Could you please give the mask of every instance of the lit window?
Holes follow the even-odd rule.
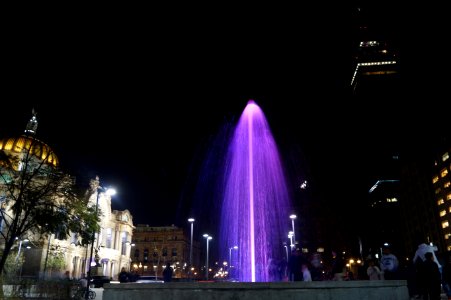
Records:
[[[433,184],[435,184],[439,179],[438,175],[437,177],[436,175],[433,179]]]
[[[112,248],[112,230],[111,228],[107,228],[106,231],[106,240],[105,247],[108,248]]]
[[[444,200],[443,199],[439,199],[437,203],[439,205],[440,205],[444,204]]]
[[[447,250],[450,251],[451,251],[451,246],[447,246]]]
[[[398,201],[397,198],[387,198],[387,202],[391,203],[392,202],[397,202]]]
[[[444,184],[444,188],[449,188],[451,185],[451,184],[449,181]]]
[[[449,239],[451,235],[451,234],[447,233],[449,234],[445,234],[444,238],[445,236],[445,239]]]
[[[451,207],[449,207],[448,209],[448,213],[449,211],[451,214]]]
[[[447,200],[451,200],[451,193],[449,193],[446,197]]]
[[[446,215],[446,210],[442,210],[441,212],[440,210],[440,217],[442,217]]]
[[[126,255],[127,243],[126,244],[127,240],[128,233],[126,232],[122,232],[121,235],[121,239],[122,243],[121,252],[122,255]]]
[[[445,168],[441,170],[441,177],[445,177],[448,173],[448,170]]]
[[[448,221],[444,221],[443,223],[442,221],[442,228],[445,228],[449,227],[449,222]]]
[[[447,161],[445,160],[449,159],[449,154],[447,151],[444,155],[443,153],[442,160],[443,161]]]

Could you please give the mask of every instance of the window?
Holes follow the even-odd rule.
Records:
[[[451,200],[451,193],[447,194],[446,198],[447,200]]]
[[[440,217],[442,217],[446,215],[446,210],[442,210],[441,212],[440,210]]]
[[[135,260],[139,260],[140,252],[140,250],[139,249],[135,249],[134,254],[134,256]]]
[[[449,188],[451,186],[451,182],[449,181],[444,184],[444,188]]]
[[[442,160],[443,161],[447,161],[445,160],[449,159],[449,154],[447,151],[444,155],[443,153]]]
[[[106,231],[106,236],[105,247],[108,248],[112,248],[112,230],[111,228],[107,228]]]
[[[177,248],[172,248],[172,256],[177,256]]]
[[[448,172],[447,168],[445,168],[441,170],[441,176],[442,178],[446,176],[448,173]]]
[[[121,235],[122,246],[121,253],[122,255],[126,255],[127,243],[126,244],[127,240],[128,233],[126,232],[122,232]]]
[[[146,249],[144,249],[143,255],[143,259],[145,263],[147,263],[149,258],[149,251],[146,247]]]
[[[439,199],[437,203],[439,205],[440,205],[444,204],[444,200],[443,199]]]
[[[168,253],[167,248],[168,247],[164,247],[162,251],[162,256],[167,256],[167,251]]]
[[[439,179],[439,177],[438,176],[434,176],[432,182],[433,180],[433,184],[435,184]]]
[[[448,228],[449,226],[449,222],[448,221],[444,221],[443,223],[442,221],[442,228]]]

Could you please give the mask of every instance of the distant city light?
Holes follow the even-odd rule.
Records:
[[[300,188],[302,189],[306,189],[307,187],[307,180],[305,180],[301,183]]]

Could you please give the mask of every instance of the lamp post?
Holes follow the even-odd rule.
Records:
[[[206,238],[206,272],[205,277],[206,275],[206,280],[208,280],[209,264],[209,241],[213,238],[207,234],[204,234],[203,237]]]
[[[232,251],[233,249],[237,250],[238,248],[239,247],[235,245],[235,246],[229,248],[229,267],[232,267]]]
[[[235,246],[229,248],[229,276],[231,276],[232,270],[231,268],[233,267],[232,264],[232,252],[233,248],[235,250],[239,249],[237,248],[239,247],[235,245]]]
[[[92,239],[91,246],[89,263],[88,274],[88,283],[86,288],[85,299],[88,299],[89,295],[89,288],[92,276],[91,274],[92,262],[93,252],[95,240],[95,231],[93,230],[91,238]],[[100,195],[100,194],[103,190],[107,195],[111,196],[117,193],[114,189],[107,188],[109,189],[105,189],[99,185],[97,187],[96,203],[95,208],[95,216],[97,216],[98,210],[98,206]],[[98,177],[97,179],[97,184],[98,182]]]
[[[294,221],[297,217],[295,214],[291,214],[293,215],[290,215],[290,218],[292,222],[292,226],[293,238],[294,244],[293,242],[293,246],[296,242],[295,232]]]
[[[191,279],[191,270],[192,264],[193,246],[193,224],[195,220],[194,218],[190,218],[189,217],[188,222],[191,223],[191,228],[190,245],[189,263],[189,276]]]
[[[25,240],[20,239],[19,241],[18,252],[16,256],[15,261],[17,263],[21,252],[22,244],[24,241],[25,243],[29,241],[28,239],[23,239]],[[16,240],[18,239],[16,236]]]
[[[288,238],[290,239],[290,247],[292,251],[294,249],[293,238],[293,233],[291,230],[288,234]]]
[[[289,258],[288,248],[285,242],[284,245],[284,246],[286,254],[286,260],[288,264]]]

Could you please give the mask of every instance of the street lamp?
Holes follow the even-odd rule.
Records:
[[[204,234],[203,237],[206,238],[206,275],[206,280],[208,280],[209,263],[209,241],[213,238],[207,234]]]
[[[286,260],[288,264],[289,259],[288,248],[285,242],[284,241],[284,246],[286,254]]]
[[[233,250],[238,250],[238,246],[235,245],[235,246],[229,248],[229,276],[232,276],[232,269],[230,268],[234,267],[232,265],[232,250],[235,249]],[[232,277],[231,277],[229,278],[234,278]]]
[[[292,229],[293,235],[294,245],[296,242],[295,233],[294,220],[298,217],[294,214],[290,215],[290,218],[292,222]]]
[[[290,247],[292,251],[294,247],[293,240],[293,233],[291,230],[288,234],[288,238],[290,239]]]
[[[85,292],[86,299],[88,299],[89,293],[89,288],[92,276],[91,273],[91,269],[93,265],[92,259],[95,240],[95,231],[93,230],[91,238],[92,239],[90,255],[88,273],[88,283],[86,289],[86,294]],[[96,203],[95,210],[95,216],[97,216],[98,210],[98,205],[101,191],[102,192],[103,192],[109,196],[112,196],[116,194],[116,190],[109,188],[105,189],[99,185],[98,184],[97,189]],[[96,265],[95,261],[94,263],[94,267]],[[97,184],[98,182],[98,178],[96,178],[97,180]]]
[[[20,239],[19,241],[18,252],[16,256],[15,262],[17,263],[21,252],[22,244],[24,242],[26,243],[30,240],[26,239]],[[16,240],[20,238],[16,237]]]
[[[232,249],[233,249],[237,250],[238,248],[239,247],[235,245],[235,246],[229,248],[229,267],[232,267]]]
[[[191,223],[191,231],[190,244],[190,248],[189,265],[189,276],[191,279],[191,269],[192,265],[193,245],[193,224],[195,220],[194,218],[190,218],[189,217],[188,222]]]

